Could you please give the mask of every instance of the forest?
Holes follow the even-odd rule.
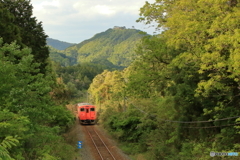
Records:
[[[236,0],[223,0],[219,1],[207,0],[157,0],[151,4],[147,2],[140,10],[140,18],[136,21],[149,25],[155,24],[158,34],[151,36],[147,35],[141,39],[136,51],[137,57],[130,66],[121,71],[105,71],[94,78],[90,86],[89,91],[93,103],[98,105],[100,109],[100,122],[122,145],[122,149],[134,159],[142,158],[150,160],[169,159],[191,160],[189,159],[203,160],[212,159],[209,152],[238,152],[240,148],[240,122],[240,89],[240,67],[239,63],[240,57],[240,43],[239,39],[240,31],[240,3]],[[235,156],[220,156],[215,159],[239,159]]]
[[[43,159],[47,160],[72,159],[75,155],[75,147],[66,141],[64,135],[75,122],[74,117],[65,107],[66,102],[65,97],[68,90],[64,84],[57,80],[57,76],[52,63],[49,59],[49,50],[46,44],[46,40],[47,36],[44,32],[41,22],[38,22],[36,18],[32,16],[32,6],[29,1],[21,0],[12,1],[12,0],[0,1],[0,73],[0,132],[0,160],[32,160]]]
[[[240,98],[240,54],[240,43],[239,39],[240,31],[240,2],[236,0],[157,0],[153,3],[146,2],[140,9],[140,14],[137,22],[150,26],[154,25],[158,34],[153,35],[141,34],[135,29],[116,30],[112,29],[96,34],[93,38],[71,46],[64,50],[60,50],[47,46],[47,36],[43,30],[42,23],[32,16],[32,6],[29,0],[1,0],[0,5],[0,75],[0,110],[0,159],[7,160],[31,160],[35,159],[56,160],[74,159],[76,147],[68,142],[65,136],[74,124],[74,117],[66,107],[66,104],[73,104],[85,100],[88,94],[91,103],[97,105],[99,116],[98,124],[104,127],[120,144],[121,149],[133,159],[160,160],[158,159],[177,160],[211,160],[210,152],[238,152],[240,148]],[[215,159],[240,159],[235,156],[220,156]]]

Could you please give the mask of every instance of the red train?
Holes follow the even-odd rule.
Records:
[[[95,106],[88,103],[78,103],[77,106],[77,110],[79,122],[82,124],[95,124],[97,116],[96,112],[96,108]]]

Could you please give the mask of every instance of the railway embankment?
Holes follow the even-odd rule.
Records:
[[[69,132],[66,138],[74,145],[76,146],[76,156],[74,160],[101,160],[101,156],[99,156],[99,154],[90,136],[87,128],[90,128],[91,130],[95,130],[99,136],[100,137],[116,160],[130,160],[130,158],[120,150],[116,141],[107,133],[105,129],[101,127],[102,126],[98,124],[92,125],[81,125],[78,120],[77,118],[77,114],[75,110],[75,106],[73,105],[68,105],[67,108],[72,111],[72,113],[76,115],[76,119],[75,124],[71,130]],[[81,142],[81,148],[79,148],[77,144],[80,140]],[[93,135],[91,136],[95,136],[97,135]],[[93,132],[89,133],[92,134],[92,133]]]

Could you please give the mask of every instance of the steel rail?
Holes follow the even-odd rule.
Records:
[[[98,148],[97,143],[96,145],[95,141],[92,136],[90,132],[89,131],[88,127],[86,125],[86,129],[94,145],[98,152],[98,153],[102,160],[104,160],[104,159],[99,149]],[[116,160],[112,153],[111,152],[108,148],[107,146],[99,135],[95,130],[95,129],[92,128],[93,132],[95,133],[102,143],[107,150],[109,154],[110,154],[113,159],[114,160]]]
[[[93,138],[88,130],[89,129],[86,129],[94,145],[97,150],[98,153],[102,160],[104,160],[96,144],[93,139]],[[87,127],[86,126],[86,128],[87,128]]]
[[[107,146],[97,132],[93,129],[96,134],[97,134],[99,138],[106,148],[111,156],[112,156],[113,159],[116,160],[112,153],[111,152],[108,148]]]

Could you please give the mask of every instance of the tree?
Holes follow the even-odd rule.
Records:
[[[13,23],[13,22],[15,18],[13,14],[11,14],[9,10],[5,6],[2,0],[0,3],[0,17],[1,15],[0,24],[0,31],[1,29],[0,37],[4,37],[4,39],[5,41],[10,43],[15,40],[19,42],[20,42],[21,37],[20,36],[20,31],[18,26]]]
[[[46,71],[45,67],[47,66],[46,58],[47,59],[49,55],[49,53],[48,49],[46,45],[46,40],[47,36],[44,32],[41,22],[37,22],[37,20],[32,14],[32,10],[33,8],[31,4],[30,5],[30,0],[3,0],[1,1],[0,2],[0,16],[2,17],[0,21],[1,23],[0,27],[1,31],[0,35],[3,39],[4,43],[10,43],[14,41],[23,48],[27,46],[28,47],[32,49],[32,53],[34,56],[34,62],[38,62],[40,64],[39,68],[41,73],[45,73]]]
[[[61,143],[58,149],[61,150],[67,146],[67,148],[73,151],[70,146],[66,144],[60,134],[65,132],[67,128],[69,128],[73,121],[73,115],[62,106],[56,104],[51,97],[51,91],[54,91],[55,87],[55,80],[50,68],[47,68],[45,76],[38,71],[39,63],[34,62],[33,56],[31,53],[31,49],[27,48],[20,49],[20,48],[16,43],[6,44],[2,44],[3,42],[0,37],[0,74],[2,75],[0,78],[0,98],[1,102],[0,109],[0,142],[9,136],[19,137],[19,143],[17,147],[8,148],[6,153],[6,146],[2,153],[5,155],[9,154],[12,158],[19,159],[41,159],[44,153],[56,157],[64,157],[65,155],[60,156],[53,146],[57,141]],[[4,55],[8,53],[8,57]],[[19,63],[13,63],[17,61]]]
[[[239,2],[234,0],[232,1],[227,0],[219,1],[197,0],[183,1],[185,0],[167,0],[161,1],[157,0],[152,4],[147,2],[141,9],[139,21],[149,24],[152,22],[157,22],[157,29],[163,29],[161,36],[165,38],[167,46],[182,50],[173,60],[168,66],[171,68],[170,73],[170,78],[174,85],[169,87],[171,89],[169,93],[175,98],[176,108],[179,113],[176,118],[180,121],[205,120],[211,119],[216,120],[228,117],[233,117],[239,115],[239,64],[237,64],[239,60],[239,43],[238,39],[239,33]],[[216,126],[217,129],[210,129],[206,131],[201,130],[195,133],[204,136],[201,138],[211,137],[218,146],[214,146],[219,150],[231,150],[238,141],[232,140],[237,138],[237,130],[233,127],[220,127],[226,125],[235,125],[235,119],[230,119],[222,122],[217,121],[213,123],[205,123],[199,124],[199,126],[210,125]],[[193,135],[192,130],[182,129],[180,133],[182,134],[182,139],[185,140]],[[228,139],[233,144],[224,145]],[[222,137],[233,137],[229,139],[219,138]],[[211,143],[203,145],[211,147]],[[184,126],[178,125],[182,128]]]
[[[12,146],[16,146],[16,145],[19,141],[15,138],[11,136],[9,136],[5,138],[0,144],[0,157],[1,159],[14,160],[9,154],[8,149],[11,149]]]

